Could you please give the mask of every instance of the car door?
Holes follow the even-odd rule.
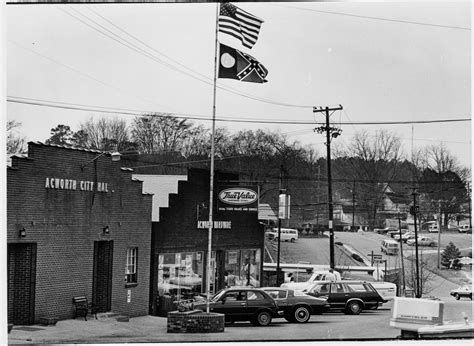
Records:
[[[303,291],[303,292],[315,297],[327,297],[327,302],[332,305],[331,284],[332,283],[326,282],[321,282],[323,283],[318,283],[314,285],[309,289],[307,291]]]
[[[233,290],[225,293],[213,306],[213,312],[225,314],[227,318],[238,319],[243,317],[247,314],[246,309],[247,305],[246,292],[244,291]]]
[[[350,297],[348,290],[345,284],[341,282],[337,283],[331,283],[330,288],[330,295],[331,301],[330,303],[332,308],[344,308],[346,304],[346,302]]]
[[[247,317],[254,316],[257,311],[261,308],[264,307],[268,307],[271,303],[270,299],[267,299],[261,292],[257,291],[247,291],[247,303],[246,307],[245,312],[244,312]]]

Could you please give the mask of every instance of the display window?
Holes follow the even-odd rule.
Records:
[[[174,253],[160,254],[158,257],[158,292],[159,296],[171,296],[174,300],[189,299],[202,293],[203,287],[203,252],[186,252],[184,253]]]
[[[205,261],[204,252],[185,252],[181,253],[169,253],[159,254],[158,259],[158,297],[167,297],[173,301],[192,299],[205,293],[204,279],[206,270],[204,266]],[[261,249],[237,249],[235,250],[225,250],[225,256],[221,257],[216,261],[216,251],[211,251],[210,294],[216,293],[222,286],[218,285],[219,277],[216,273],[224,273],[224,287],[243,286],[260,287]]]
[[[260,249],[242,249],[240,250],[229,250],[225,252],[225,283],[226,287],[241,286],[247,286],[260,287],[260,281],[261,253]]]

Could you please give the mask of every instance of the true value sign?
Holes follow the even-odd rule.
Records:
[[[219,203],[218,211],[245,211],[258,212],[258,193],[254,189],[243,187],[229,187],[220,191],[218,195]]]

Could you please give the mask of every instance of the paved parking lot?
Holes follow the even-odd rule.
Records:
[[[257,327],[247,322],[241,322],[225,327],[224,333],[202,334],[167,334],[167,319],[163,317],[146,316],[131,318],[129,322],[119,322],[112,318],[100,314],[98,320],[90,319],[85,322],[82,318],[60,321],[54,326],[15,326],[8,336],[8,344],[43,344],[114,343],[149,343],[204,342],[301,341],[358,340],[395,340],[400,333],[398,329],[389,326],[391,315],[391,302],[376,310],[365,311],[358,315],[346,315],[340,312],[332,312],[321,315],[312,316],[309,322],[304,324],[291,324],[282,319],[274,319],[271,325],[267,327]],[[470,300],[453,301],[445,302],[445,321],[458,322],[463,321],[462,310],[466,313],[468,317],[472,320],[472,306]]]

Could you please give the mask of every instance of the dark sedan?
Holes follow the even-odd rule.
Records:
[[[265,287],[261,289],[270,295],[277,302],[279,309],[283,311],[283,316],[287,321],[291,322],[304,323],[309,321],[312,314],[321,314],[331,308],[326,299],[313,297],[303,293],[290,289],[278,287]]]
[[[386,300],[383,299],[369,282],[362,281],[342,280],[344,281],[331,282],[325,281],[316,283],[306,288],[301,292],[317,297],[326,297],[331,309],[343,310],[347,314],[352,314],[357,315],[364,309],[375,309],[382,305]]]
[[[454,297],[458,300],[463,297],[472,299],[472,285],[465,285],[460,287],[459,287],[450,291],[450,295]]]
[[[219,313],[224,314],[226,323],[232,323],[235,321],[251,321],[254,325],[265,326],[270,324],[273,317],[278,317],[279,313],[279,309],[277,304],[273,298],[266,292],[260,289],[249,287],[244,287],[240,288],[236,287],[222,290],[212,297],[209,303],[210,312]],[[207,305],[205,301],[194,302],[194,308],[206,311]]]

